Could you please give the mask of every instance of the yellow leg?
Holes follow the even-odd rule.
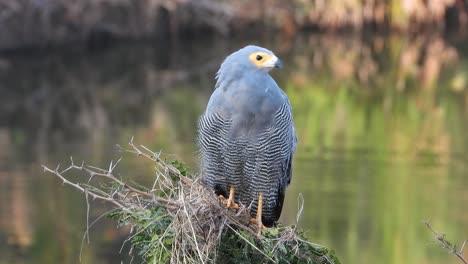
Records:
[[[224,203],[225,203],[227,208],[233,207],[231,208],[238,209],[239,207],[239,205],[238,204],[234,202],[234,197],[235,191],[233,186],[231,186],[230,189],[230,191],[228,199],[226,199],[223,195],[219,195],[220,200]]]
[[[258,230],[257,234],[260,235],[262,230],[264,230],[267,228],[263,225],[262,220],[263,201],[263,194],[259,192],[258,203],[256,218],[251,218],[251,223],[253,223],[257,225],[258,226]]]
[[[237,205],[234,201],[234,197],[235,191],[233,186],[230,187],[230,192],[229,197],[227,201],[226,206],[227,208],[231,207],[237,209],[239,208],[238,203]]]

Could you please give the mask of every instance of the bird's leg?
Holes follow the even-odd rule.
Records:
[[[229,196],[227,200],[223,195],[219,195],[220,200],[224,203],[225,203],[227,208],[233,207],[231,208],[238,209],[239,207],[239,205],[238,204],[234,202],[234,197],[235,191],[233,186],[231,186],[230,189]]]
[[[229,197],[227,201],[226,206],[227,208],[231,207],[237,209],[239,208],[238,204],[234,202],[234,197],[235,191],[233,186],[231,186],[230,189]]]
[[[267,228],[263,225],[262,221],[262,217],[263,201],[263,197],[262,193],[259,193],[258,202],[257,212],[256,217],[251,219],[251,223],[255,224],[258,226],[258,230],[257,234],[260,235],[262,230],[264,230]]]

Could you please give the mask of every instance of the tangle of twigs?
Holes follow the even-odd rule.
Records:
[[[136,248],[141,256],[149,263],[222,263],[236,260],[237,263],[278,263],[301,263],[334,264],[340,262],[324,247],[304,240],[295,227],[276,227],[257,235],[256,227],[250,224],[249,208],[243,205],[237,210],[227,209],[215,194],[200,183],[197,177],[190,177],[180,163],[168,161],[160,152],[154,152],[143,146],[136,146],[132,139],[129,143],[130,148],[118,147],[120,151],[134,154],[142,157],[153,163],[156,169],[155,179],[150,189],[127,183],[115,176],[114,171],[121,159],[111,163],[107,169],[102,169],[82,163],[78,165],[71,159],[71,164],[65,169],[61,170],[59,165],[54,169],[43,166],[44,170],[58,177],[63,183],[71,186],[85,194],[89,214],[89,198],[102,200],[113,204],[116,208],[111,214],[123,225],[130,225],[133,232],[127,240],[132,244],[132,250]],[[71,170],[85,171],[87,177],[83,184],[71,181],[64,175]],[[89,234],[89,220],[87,220],[88,226],[83,239]],[[96,178],[102,179],[106,184]]]

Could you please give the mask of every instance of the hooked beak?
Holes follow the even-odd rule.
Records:
[[[280,68],[283,67],[283,63],[279,58],[274,55],[271,58],[263,64],[264,67],[268,69],[276,68]]]
[[[282,68],[283,66],[283,62],[279,59],[277,57],[277,60],[274,65],[275,68]]]

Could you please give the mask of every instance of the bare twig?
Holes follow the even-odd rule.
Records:
[[[76,183],[71,182],[68,180],[58,171],[59,167],[58,167],[54,170],[50,169],[44,165],[42,166],[45,172],[47,172],[51,173],[55,175],[63,181],[63,183],[71,186],[79,190],[84,193],[86,193],[86,192],[94,198],[92,199],[98,199],[106,201],[112,203],[120,208],[121,208],[126,211],[126,207],[122,204],[111,197],[104,196],[97,194],[94,192],[89,190],[85,190],[85,188]],[[67,171],[73,166],[71,166],[64,171]]]
[[[302,215],[304,208],[304,198],[302,194],[303,193],[299,193],[297,200],[298,204],[298,211],[296,215],[296,223],[298,224]]]
[[[424,223],[432,233],[433,234],[435,239],[443,249],[448,249],[449,253],[453,254],[454,255],[465,264],[468,264],[468,263],[464,258],[462,253],[466,243],[466,239],[463,243],[459,251],[456,246],[456,245],[452,243],[445,238],[445,234],[436,232],[431,225],[427,219]]]

